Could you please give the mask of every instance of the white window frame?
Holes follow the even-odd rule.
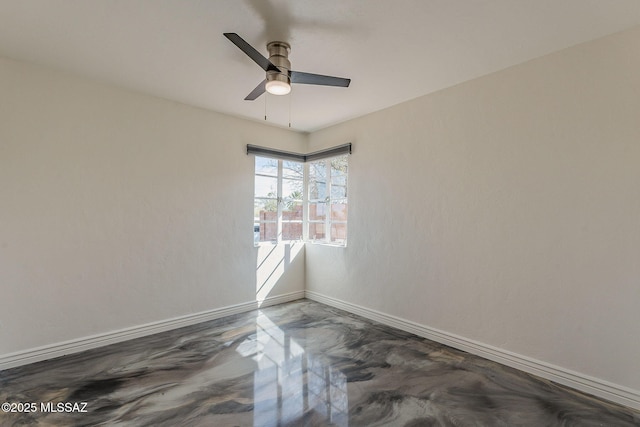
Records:
[[[277,179],[276,190],[276,198],[270,197],[256,196],[254,187],[254,209],[255,207],[255,200],[275,200],[277,206],[276,221],[276,240],[261,241],[254,238],[254,245],[257,246],[261,244],[276,244],[284,242],[298,241],[301,239],[282,239],[284,223],[294,224],[299,223],[303,233],[305,227],[304,222],[304,205],[305,207],[304,197],[301,199],[289,199],[283,196],[283,181],[286,179],[294,179],[284,176],[284,162],[289,161],[301,164],[303,172],[303,177],[302,181],[303,197],[305,193],[306,177],[305,167],[304,163],[291,160],[284,160],[266,156],[255,156],[254,163],[254,185],[255,187],[255,176],[261,176]],[[275,161],[277,161],[277,172],[276,176],[257,173],[255,169],[255,165],[258,157]],[[301,203],[303,212],[303,218],[300,220],[284,220],[284,204],[287,202]],[[275,221],[262,221],[258,218],[257,223],[261,230],[262,224],[273,224]],[[254,215],[254,229],[256,224],[256,219]],[[301,234],[301,238],[303,238],[303,234]]]
[[[256,168],[257,160],[259,156],[254,157],[254,210],[256,200],[269,201],[275,201],[277,208],[277,212],[280,209],[279,204],[281,189],[280,179],[278,178],[280,174],[278,166],[276,169],[276,176],[262,173],[257,173]],[[256,189],[255,187],[256,177],[272,178],[276,178],[276,193],[275,197],[256,196]],[[255,237],[255,227],[257,222],[258,228],[258,233],[260,233],[264,226],[266,229],[266,224],[275,224],[278,228],[278,219],[280,215],[279,212],[276,213],[276,221],[264,221],[259,216],[256,221],[255,210],[253,219],[254,229],[254,244],[263,243],[273,243],[273,241],[268,241],[260,242],[259,235],[257,241]],[[276,237],[277,239],[277,232]]]
[[[339,242],[332,241],[332,224],[345,224],[348,237],[348,178],[349,172],[347,159],[347,167],[345,187],[345,197],[332,198],[332,189],[331,162],[340,155],[309,162],[301,162],[294,160],[285,160],[267,155],[256,155],[254,161],[254,185],[256,176],[275,177],[271,175],[257,174],[255,166],[258,158],[262,158],[277,161],[277,181],[276,198],[256,196],[254,187],[254,210],[255,208],[255,200],[275,200],[277,204],[276,225],[276,240],[261,241],[254,238],[254,246],[278,244],[284,242],[300,241],[299,239],[283,240],[282,236],[284,223],[300,223],[302,228],[302,240],[309,243],[343,247],[347,246],[347,238]],[[324,238],[311,240],[309,236],[309,224],[322,222],[309,219],[310,205],[319,201],[309,199],[309,169],[311,163],[324,163],[325,167],[326,189],[326,196],[324,200],[325,209],[324,228]],[[303,164],[303,177],[302,181],[303,191],[302,201],[296,198],[288,201],[302,202],[302,220],[283,220],[284,204],[289,199],[283,198],[283,181],[290,178],[284,177],[284,170],[283,166],[285,161],[290,161]],[[342,221],[334,221],[331,217],[332,200],[344,200],[347,207],[347,219]],[[261,230],[263,224],[273,224],[273,221],[262,221],[259,217],[257,221],[254,215],[254,229],[257,222]]]
[[[332,241],[332,224],[344,224],[347,228],[347,236],[348,234],[348,219],[343,221],[332,220],[332,206],[334,201],[339,200],[344,200],[347,207],[347,218],[348,216],[348,165],[347,168],[345,188],[345,197],[334,198],[332,195],[332,172],[331,164],[334,159],[342,156],[335,156],[307,163],[305,166],[305,175],[306,181],[305,190],[305,213],[306,217],[304,231],[305,229],[305,241],[312,243],[336,246],[347,246],[347,237],[344,241],[336,242]],[[324,221],[314,220],[309,219],[310,205],[313,203],[318,203],[319,199],[313,201],[309,199],[309,178],[310,174],[309,169],[312,163],[324,163],[325,171],[325,176],[326,196],[324,200],[325,212],[325,216]],[[308,236],[309,224],[324,222],[324,239],[312,239]]]

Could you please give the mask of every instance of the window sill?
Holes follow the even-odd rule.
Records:
[[[347,246],[347,244],[341,244],[324,242],[308,241],[306,242],[309,243],[313,245],[325,246],[341,248],[346,248]]]
[[[300,243],[307,244],[340,248],[346,248],[348,244],[342,244],[322,242],[315,241],[293,240],[287,240],[289,241],[273,242],[260,242],[254,243],[254,247],[269,246],[275,246],[279,244],[287,244],[292,245]]]
[[[288,241],[275,242],[271,241],[265,242],[260,242],[254,243],[254,247],[269,246],[275,246],[279,244],[287,244],[291,245],[301,243],[309,243],[302,240],[286,240]]]

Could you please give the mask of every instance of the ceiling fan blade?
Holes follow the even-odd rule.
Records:
[[[335,77],[295,71],[289,71],[290,78],[292,83],[303,84],[323,85],[327,86],[348,87],[350,83],[351,79]]]
[[[266,71],[280,71],[276,66],[249,44],[236,33],[222,33],[226,37],[239,48],[248,56],[262,68]]]
[[[265,90],[266,80],[264,80],[248,95],[243,99],[246,100],[251,100],[251,101],[256,99],[265,92]]]

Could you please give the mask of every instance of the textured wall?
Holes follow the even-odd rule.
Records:
[[[348,141],[355,143],[350,162],[349,245],[346,249],[307,245],[307,289],[403,318],[640,391],[640,339],[640,120],[640,28],[581,45],[311,134],[310,151]]]
[[[0,355],[53,343],[256,300],[258,249],[253,246],[252,207],[254,158],[245,154],[245,143],[267,145],[293,151],[304,151],[307,137],[295,133],[101,85],[22,63],[0,59],[0,306]],[[304,289],[304,258],[298,257],[287,279],[270,284],[268,296]]]

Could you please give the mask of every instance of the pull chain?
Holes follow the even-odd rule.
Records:
[[[291,128],[291,106],[293,90],[292,89],[289,95],[289,110],[288,127]]]
[[[264,119],[266,122],[267,118],[267,99],[268,95],[269,94],[265,93],[264,100]]]

